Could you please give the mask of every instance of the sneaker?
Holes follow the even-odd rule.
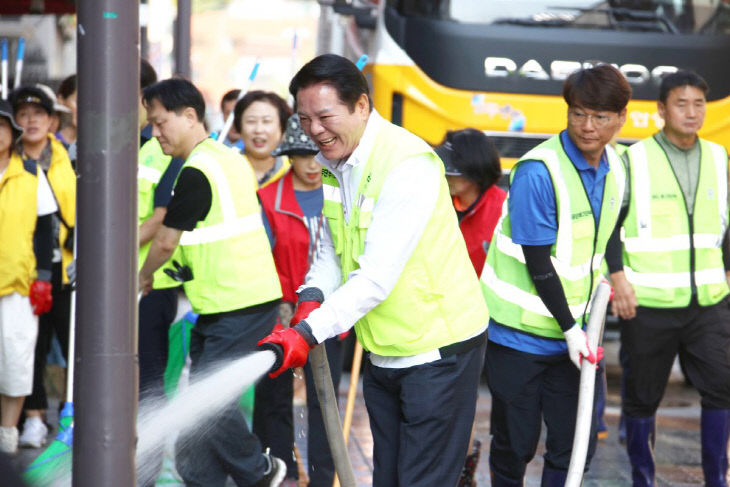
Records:
[[[18,447],[18,431],[16,427],[0,427],[0,452],[8,454],[16,454]]]
[[[45,445],[48,433],[48,429],[40,417],[27,417],[24,423],[23,432],[19,439],[19,446],[26,448],[39,448]]]
[[[285,462],[278,458],[271,455],[268,452],[263,454],[266,460],[268,466],[261,480],[254,485],[257,487],[279,487],[286,476],[287,470]]]

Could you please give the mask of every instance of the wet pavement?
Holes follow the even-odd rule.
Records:
[[[703,485],[699,443],[699,395],[680,380],[674,380],[669,386],[659,411],[655,453],[658,487]],[[585,480],[584,486],[630,486],[630,471],[625,450],[618,440],[619,402],[617,370],[609,365],[609,382],[605,420],[608,426],[609,438],[599,441],[598,449]],[[350,439],[348,448],[358,487],[372,486],[372,439],[360,384],[356,401]],[[484,382],[480,386],[476,418],[476,430],[475,437],[482,442],[482,450],[476,474],[477,486],[490,486],[488,469],[490,394]],[[306,407],[298,404],[295,408],[295,438],[305,464],[307,459],[306,438]],[[538,486],[540,482],[543,449],[542,440],[537,454],[528,467],[525,486]],[[13,462],[20,468],[27,466],[42,450],[22,449]],[[344,372],[339,392],[341,411],[344,414],[350,375]],[[49,412],[49,421],[55,425],[56,415],[52,413],[54,407],[53,403]],[[49,434],[49,440],[55,432]]]
[[[699,441],[699,396],[695,391],[676,380],[669,385],[657,417],[657,434],[655,454],[658,487],[669,486],[688,486],[703,485]],[[585,480],[584,486],[631,486],[630,469],[624,446],[618,440],[619,407],[618,376],[609,378],[607,403],[605,418],[610,433],[607,439],[599,441],[597,451]],[[361,390],[357,397],[350,440],[348,448],[358,487],[372,486],[372,438]],[[483,382],[480,387],[476,418],[476,438],[482,442],[482,450],[477,469],[477,485],[490,486],[488,465],[490,400],[488,388]],[[529,464],[525,481],[525,486],[540,486],[544,437],[533,461]],[[340,403],[343,413],[346,400],[349,375],[344,374],[340,391]],[[306,457],[306,443],[301,431],[297,440],[302,456]],[[306,412],[298,409],[299,421]]]

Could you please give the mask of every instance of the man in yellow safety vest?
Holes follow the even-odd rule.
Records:
[[[304,364],[310,348],[353,327],[369,358],[362,383],[374,441],[373,486],[455,486],[462,468],[474,417],[478,383],[486,341],[487,312],[450,199],[442,162],[423,140],[382,118],[372,107],[366,79],[351,61],[331,53],[313,59],[294,76],[290,87],[303,128],[321,150],[317,158],[323,165],[324,214],[328,220],[320,251],[299,294],[299,304],[292,322],[296,326],[274,333],[261,342],[276,342],[284,348],[284,363],[275,373]]]
[[[631,463],[634,486],[654,486],[653,448],[655,435],[655,414],[664,392],[674,359],[678,353],[688,378],[701,394],[701,428],[702,462],[706,486],[726,487],[728,433],[730,429],[730,315],[726,274],[727,243],[723,244],[728,226],[728,155],[724,147],[698,137],[697,133],[703,125],[708,87],[705,81],[694,72],[680,71],[664,77],[660,85],[658,111],[665,123],[661,131],[631,146],[624,156],[628,171],[627,195],[622,212],[621,239],[617,230],[608,247],[606,255],[614,291],[613,311],[620,317],[625,391],[623,410],[626,427],[626,446]]]
[[[155,235],[139,274],[140,288],[146,294],[153,288],[154,272],[167,261],[179,246],[182,261],[178,273],[193,310],[200,315],[190,336],[191,377],[199,376],[210,365],[239,357],[254,350],[257,342],[273,329],[282,292],[261,217],[253,172],[237,152],[209,138],[203,124],[205,105],[202,95],[191,82],[173,77],[156,83],[144,89],[143,99],[148,121],[164,153],[185,160],[161,225]],[[250,432],[240,409],[234,403],[214,419],[205,433],[177,441],[176,466],[188,486],[223,487],[229,475],[237,485],[278,486],[286,474],[286,466],[282,460],[263,453],[258,438]]]

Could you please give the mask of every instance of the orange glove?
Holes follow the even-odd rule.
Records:
[[[47,313],[52,307],[53,302],[51,293],[52,287],[51,283],[46,281],[34,280],[30,287],[29,299],[35,315],[41,315]]]

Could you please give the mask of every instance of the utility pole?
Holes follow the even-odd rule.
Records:
[[[77,0],[78,26],[78,101],[79,109],[77,227],[78,251],[76,334],[74,389],[75,410],[73,456],[73,487],[127,487],[136,485],[135,458],[137,399],[138,394],[136,353],[137,307],[137,179],[139,70],[139,6],[136,0]]]
[[[175,73],[190,79],[191,75],[190,61],[191,11],[191,0],[178,0],[177,5],[177,18],[175,22],[174,37]]]

